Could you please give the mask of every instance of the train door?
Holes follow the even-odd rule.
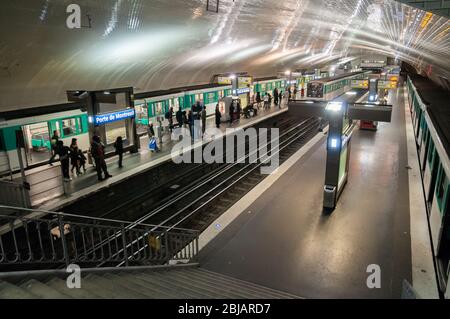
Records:
[[[22,126],[23,133],[25,142],[26,162],[26,166],[30,166],[35,164],[42,163],[49,160],[51,155],[51,141],[50,130],[48,122],[41,122],[38,123],[27,125]]]

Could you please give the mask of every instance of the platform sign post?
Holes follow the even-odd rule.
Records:
[[[343,124],[347,106],[345,102],[329,102],[325,108],[327,118],[329,122],[329,129],[327,143],[327,152],[326,169],[324,191],[324,207],[326,208],[333,209],[343,188],[347,174],[348,146],[348,141],[344,146]],[[344,174],[341,173],[344,168]],[[341,162],[345,160],[345,164]]]

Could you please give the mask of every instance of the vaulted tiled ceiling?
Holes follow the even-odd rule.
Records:
[[[229,71],[246,71],[256,76],[271,75],[287,68],[308,68],[338,61],[347,61],[371,53],[385,54],[408,62],[435,79],[450,76],[450,24],[448,19],[390,0],[220,0],[219,13],[206,11],[206,0],[8,0],[1,5],[0,17],[0,111],[13,108],[64,102],[66,89],[98,89],[133,85],[137,91],[165,88],[188,84],[209,82],[212,75]],[[73,2],[81,6],[83,28],[72,30],[66,27],[66,7]]]

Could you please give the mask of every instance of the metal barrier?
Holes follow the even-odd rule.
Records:
[[[51,212],[47,212],[47,216],[36,218],[31,216],[38,213],[42,215],[42,211],[14,207],[0,206],[0,224],[6,226],[9,231],[0,234],[0,266],[34,265],[37,269],[53,268],[57,266],[66,266],[73,263],[77,264],[81,267],[120,266],[162,264],[175,260],[194,260],[198,252],[198,232],[186,229],[170,229],[163,228],[159,231],[151,231],[156,225],[138,224],[116,220],[94,218],[82,216]]]
[[[0,180],[0,204],[4,205],[15,206],[30,208],[31,206],[31,202],[30,198],[29,191],[25,185],[21,183],[13,182],[12,181]]]

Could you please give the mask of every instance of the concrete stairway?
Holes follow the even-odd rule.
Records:
[[[146,298],[155,299],[283,299],[300,298],[293,295],[243,281],[195,267],[182,267],[171,269],[157,269],[107,271],[83,272],[80,289],[69,289],[63,276],[48,276],[28,276],[24,278],[12,280],[5,278],[0,279],[0,298],[17,299],[41,299],[68,299],[73,298],[82,299],[86,298],[129,299],[142,299]]]

